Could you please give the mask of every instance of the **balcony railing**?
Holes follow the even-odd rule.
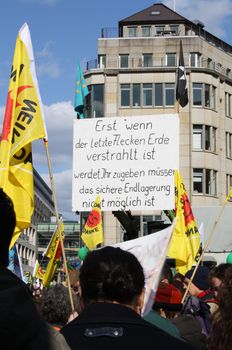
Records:
[[[185,33],[187,32],[191,33],[188,35],[194,35],[198,36],[202,38],[216,47],[217,47],[231,54],[232,54],[232,49],[230,44],[228,44],[219,38],[216,37],[204,30],[200,27],[198,25],[197,31],[195,25],[193,26],[189,25],[191,26],[185,28]],[[119,32],[119,28],[113,27],[115,28],[108,28],[106,27],[101,29],[101,38],[132,38],[130,37],[125,35]],[[179,31],[174,31],[170,30],[163,30],[155,33],[151,32],[149,36],[141,36],[144,38],[151,38],[169,36],[174,36],[178,37],[184,35],[178,30]],[[137,32],[135,36],[136,37],[141,37]]]
[[[105,28],[107,27],[101,29],[101,38],[115,38],[119,37],[119,35],[118,28],[114,27],[115,28]]]
[[[166,64],[166,57],[160,59],[159,62],[157,60],[145,65],[143,63],[143,59],[137,57],[135,58],[131,57],[128,61],[128,67],[120,67],[119,61],[116,57],[113,63],[111,59],[111,63],[112,64],[108,65],[106,60],[106,65],[99,64],[97,59],[90,60],[86,64],[86,71],[94,69],[118,69],[122,70],[135,69],[145,69],[143,70],[165,68],[170,69],[176,69],[178,65],[170,65],[172,66]],[[186,69],[197,70],[203,69],[211,71],[221,75],[232,80],[232,74],[231,70],[222,66],[218,63],[211,61],[209,62],[207,58],[201,58],[200,62],[195,66],[184,65]]]

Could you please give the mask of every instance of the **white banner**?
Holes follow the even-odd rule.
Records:
[[[146,236],[124,242],[118,243],[113,245],[113,247],[118,247],[122,249],[130,252],[135,255],[141,264],[143,268],[145,276],[145,295],[144,304],[142,312],[142,315],[146,315],[151,309],[154,302],[156,292],[158,287],[160,275],[163,265],[165,261],[168,247],[176,221],[175,219],[171,226],[165,229]]]
[[[75,120],[74,125],[73,156],[73,182],[72,199],[73,211],[90,211],[97,195],[100,195],[102,211],[123,210],[166,210],[174,208],[174,170],[179,168],[179,119],[176,114],[172,115],[157,115],[129,117],[121,117],[85,119]]]

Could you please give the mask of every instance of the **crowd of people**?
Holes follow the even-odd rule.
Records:
[[[0,189],[0,334],[1,350],[36,349],[52,350],[105,348],[116,349],[132,347],[140,350],[144,346],[152,346],[156,349],[178,349],[221,350],[232,349],[232,265],[224,263],[210,269],[200,265],[192,279],[194,268],[183,275],[179,273],[175,274],[166,262],[161,272],[160,281],[152,308],[148,314],[142,315],[145,287],[145,278],[143,269],[137,258],[129,252],[109,246],[89,252],[80,269],[78,290],[73,291],[74,311],[71,305],[68,289],[63,284],[57,284],[51,287],[32,293],[26,284],[7,269],[9,244],[15,227],[15,215],[12,201]],[[188,284],[189,289],[184,301],[183,297]]]

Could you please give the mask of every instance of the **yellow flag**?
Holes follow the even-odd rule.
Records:
[[[81,237],[84,242],[89,249],[93,250],[98,244],[103,243],[104,239],[103,235],[102,218],[101,207],[100,202],[100,196],[98,195],[92,207],[92,210],[89,215],[87,220]]]
[[[18,34],[14,55],[5,112],[2,133],[0,149],[0,185],[13,201],[16,214],[16,227],[13,238],[11,242],[12,247],[22,230],[30,226],[32,216],[34,208],[33,169],[32,163],[31,142],[39,138],[47,138],[43,115],[41,100],[35,71],[33,51],[31,41],[28,25],[24,23]]]
[[[36,261],[33,272],[32,276],[36,278],[41,280],[43,279],[44,271],[42,269],[38,260],[36,260]]]
[[[225,204],[226,203],[231,200],[232,196],[232,186],[229,191],[229,193],[226,198],[225,200]]]
[[[201,249],[200,234],[198,230],[187,194],[182,178],[179,172],[175,170],[175,206],[177,221],[170,244],[168,252],[168,256],[176,259],[176,267],[177,271],[183,274],[190,270],[193,264],[196,263],[196,259],[198,259]]]
[[[64,226],[63,222],[61,222],[55,231],[47,248],[43,255],[50,259],[49,260],[46,270],[43,276],[43,284],[44,286],[48,286],[52,279],[57,268],[62,254],[62,250],[59,231],[61,232],[62,238],[63,240],[64,238]]]

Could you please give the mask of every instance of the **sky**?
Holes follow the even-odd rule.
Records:
[[[49,149],[59,210],[65,219],[77,219],[71,208],[72,186],[72,146],[73,120],[77,117],[73,107],[74,101],[77,62],[84,68],[86,62],[97,58],[97,40],[100,36],[102,27],[116,28],[119,21],[152,5],[156,1],[138,0],[134,1],[128,0],[119,0],[112,2],[108,0],[90,0],[86,1],[72,0],[9,0],[1,2],[0,21],[0,131],[2,126],[9,81],[9,77],[13,56],[17,34],[21,26],[26,22],[30,30],[35,59],[35,63],[39,87],[44,109],[46,126],[48,131]],[[232,45],[232,0],[167,0],[162,2],[181,15],[190,20],[198,19],[205,24],[205,29]],[[43,143],[40,139],[33,143],[33,161],[36,169],[49,185],[48,168]]]

